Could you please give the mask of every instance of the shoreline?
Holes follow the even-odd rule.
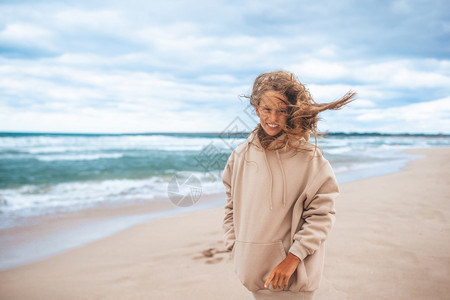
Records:
[[[222,194],[211,194],[201,197],[195,205],[188,207],[177,207],[168,199],[156,201],[145,201],[129,203],[117,203],[99,206],[86,209],[26,218],[26,224],[10,228],[0,230],[0,271],[17,267],[42,260],[64,252],[110,236],[139,224],[157,219],[186,214],[199,210],[203,210],[218,206],[221,201]]]
[[[189,207],[176,207],[168,198],[155,201],[138,201],[130,203],[115,203],[101,204],[90,208],[59,212],[52,214],[23,217],[24,222],[19,226],[4,229],[0,229],[0,270],[5,270],[32,263],[109,236],[138,224],[157,219],[224,206],[224,193],[204,194],[197,203]],[[370,167],[336,174],[339,184],[343,184],[399,172],[409,163],[420,156],[411,154],[411,149],[400,152],[402,158],[393,162],[384,162],[374,163]]]
[[[337,222],[327,242],[327,255],[323,281],[315,299],[361,299],[368,298],[391,299],[434,299],[445,298],[450,291],[447,280],[450,275],[450,217],[444,213],[450,209],[450,171],[445,167],[450,155],[450,148],[428,148],[407,151],[422,156],[410,162],[402,171],[382,176],[368,178],[341,185],[341,195],[336,203],[337,213]],[[223,213],[222,208],[212,208],[144,222],[82,246],[54,255],[49,258],[14,268],[0,271],[0,296],[17,299],[83,298],[208,299],[251,299],[251,295],[241,285],[233,272],[232,262],[228,254],[220,252],[223,248],[221,224]]]

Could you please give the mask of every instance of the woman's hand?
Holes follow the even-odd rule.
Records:
[[[271,282],[274,289],[284,289],[288,284],[290,278],[295,271],[300,261],[298,257],[289,252],[285,259],[277,266],[273,269],[265,283],[264,288],[268,288]]]

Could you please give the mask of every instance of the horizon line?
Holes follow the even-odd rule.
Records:
[[[226,136],[247,135],[251,133],[251,131],[221,132],[216,131],[204,132],[156,132],[124,132],[120,133],[90,132],[52,132],[30,131],[0,131],[0,136],[5,134],[32,135],[198,135],[221,136]],[[352,131],[348,132],[342,131],[327,131],[323,132],[319,132],[317,136],[349,135],[372,136],[422,136],[445,137],[450,137],[450,133],[440,133],[442,132],[434,133],[406,132],[399,133],[368,131]]]

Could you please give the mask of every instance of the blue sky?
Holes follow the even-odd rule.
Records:
[[[337,99],[350,89],[358,92],[358,100],[340,111],[323,113],[319,127],[321,131],[370,132],[450,133],[450,2],[446,0],[380,1],[91,1],[0,1],[0,131],[79,132],[140,132],[223,131],[237,117],[250,127],[254,127],[254,120],[245,114],[247,103],[238,96],[249,93],[254,79],[259,73],[281,69],[292,71],[308,88],[318,103]]]

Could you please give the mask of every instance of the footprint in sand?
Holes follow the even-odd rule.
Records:
[[[205,261],[206,264],[216,264],[223,260],[223,257],[215,257],[217,258],[210,259]]]
[[[224,249],[210,248],[201,252],[201,256],[197,256],[192,259],[199,259],[212,258],[205,261],[205,263],[210,264],[214,264],[218,263],[223,260],[224,257],[223,256],[225,253],[229,253],[229,251]],[[217,257],[213,258],[213,257],[218,254],[222,256],[222,257]]]

